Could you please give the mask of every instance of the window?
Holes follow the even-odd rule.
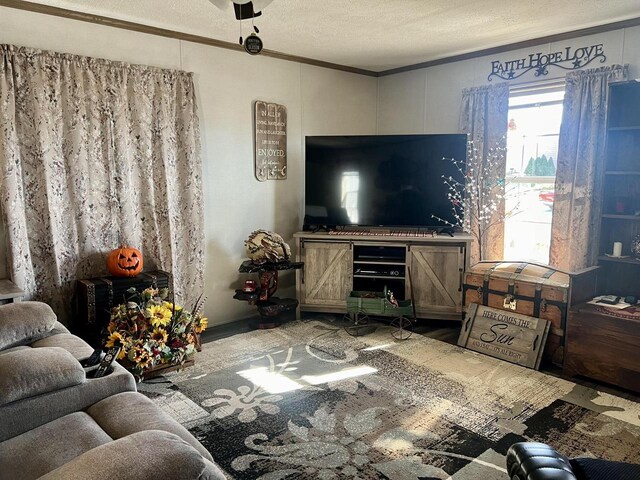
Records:
[[[556,83],[534,88],[513,88],[510,93],[509,106],[509,122],[507,138],[507,155],[505,209],[506,209],[504,257],[508,260],[528,260],[546,264],[549,260],[549,253],[555,177],[557,162],[558,142],[562,115],[564,92],[564,84]]]

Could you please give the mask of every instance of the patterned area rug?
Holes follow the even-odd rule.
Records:
[[[406,342],[393,339],[390,328],[383,325],[364,337],[351,337],[334,323],[316,321],[294,322],[274,330],[256,331],[205,344],[193,367],[141,384],[140,389],[183,424],[203,443],[230,478],[271,480],[280,479],[471,479],[508,479],[505,468],[505,453],[512,443],[520,441],[546,441],[568,456],[587,456],[633,462],[640,458],[640,404],[415,334]]]

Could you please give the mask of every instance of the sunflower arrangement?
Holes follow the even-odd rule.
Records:
[[[194,355],[199,345],[199,335],[207,328],[207,319],[200,313],[204,303],[200,297],[192,310],[188,311],[180,306],[167,301],[168,291],[149,288],[139,293],[133,288],[127,291],[131,295],[125,303],[115,306],[111,311],[110,321],[107,328],[108,334],[105,344],[108,348],[116,346],[122,347],[117,359],[139,379],[152,368],[164,365],[182,365]]]

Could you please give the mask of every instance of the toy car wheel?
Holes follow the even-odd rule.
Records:
[[[413,322],[409,319],[403,316],[394,318],[390,325],[395,328],[392,333],[393,337],[399,340],[406,340],[412,335],[413,331]]]

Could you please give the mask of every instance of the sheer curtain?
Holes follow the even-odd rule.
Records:
[[[476,167],[483,168],[490,156],[490,150],[498,148],[506,149],[506,136],[508,121],[509,86],[505,83],[488,86],[476,87],[463,90],[463,94],[460,119],[460,131],[468,134],[479,163]],[[498,260],[503,258],[504,246],[504,222],[500,220],[504,215],[504,201],[501,201],[498,209],[485,221],[486,225],[491,225],[483,236],[481,252],[478,242],[474,242],[471,252],[471,264],[481,260]],[[490,178],[504,178],[506,170],[506,155],[498,155],[490,169]],[[489,195],[499,195],[504,193],[504,184],[490,187]],[[471,229],[478,229],[477,222],[472,222]]]
[[[124,242],[143,250],[146,264],[172,272],[177,301],[188,304],[203,291],[204,252],[201,165],[198,122],[192,75],[187,73],[0,44],[0,198],[8,245],[8,270],[13,280],[28,293],[26,297],[49,302],[63,318],[68,311],[74,279],[106,274],[105,260],[107,252]]]
[[[571,271],[595,265],[597,261],[598,249],[599,225],[602,203],[601,195],[604,178],[604,166],[607,100],[609,83],[624,80],[628,77],[628,67],[616,65],[567,73],[563,108],[563,115],[559,141],[558,161],[555,186],[550,253],[550,264],[555,267]]]

